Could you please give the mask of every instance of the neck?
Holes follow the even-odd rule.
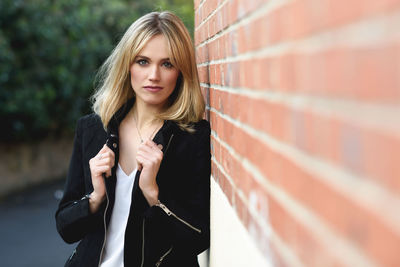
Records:
[[[158,122],[159,122],[159,118],[158,120],[157,115],[158,114],[162,111],[162,108],[158,106],[151,106],[139,101],[135,101],[135,103],[131,111],[132,115],[136,117],[137,126],[141,129],[145,128]]]

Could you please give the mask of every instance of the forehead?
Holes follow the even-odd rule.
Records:
[[[170,57],[170,55],[168,43],[167,39],[161,34],[158,34],[149,39],[149,40],[138,54],[137,56],[143,56],[149,58],[153,60],[165,59]]]

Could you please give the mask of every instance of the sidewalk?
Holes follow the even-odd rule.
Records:
[[[63,182],[55,184],[43,186],[27,192],[17,194],[0,203],[0,251],[1,265],[9,267],[34,267],[38,266],[43,267],[52,267],[63,266],[70,253],[75,245],[69,245],[63,242],[56,231],[54,215],[59,201],[55,197],[55,191],[63,188]]]

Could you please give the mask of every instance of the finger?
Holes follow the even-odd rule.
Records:
[[[149,161],[149,159],[145,157],[145,156],[138,153],[136,156],[137,161],[142,165],[146,165]]]
[[[158,149],[156,150],[161,149],[162,149],[162,145],[160,144],[158,145],[154,142],[150,140],[147,140],[149,141],[145,143],[145,144],[153,149]],[[160,145],[161,147],[161,148],[159,147]]]
[[[147,166],[151,166],[151,160],[147,158],[140,155],[137,155],[137,160],[141,166],[142,168]]]
[[[137,152],[137,156],[139,156],[143,158],[143,159],[147,161],[146,163],[153,160],[156,156],[154,153],[155,152],[151,150],[149,151],[139,151]],[[150,149],[149,147],[148,149]]]
[[[149,145],[153,150],[160,151],[162,148],[163,147],[162,144],[157,144],[153,142],[152,141]]]
[[[161,160],[162,158],[162,153],[157,147],[157,150],[147,147],[141,148],[143,149],[138,150],[137,154],[140,155],[148,160],[152,160],[150,161],[157,160]]]
[[[98,156],[97,159],[98,164],[107,163],[109,163],[111,161],[111,157],[106,154],[102,154]]]
[[[115,164],[115,158],[113,153],[107,151],[107,152],[102,153],[98,154],[95,158],[96,158],[98,164],[108,163],[111,167]]]
[[[111,158],[115,158],[115,154],[114,153],[110,148],[106,147],[104,152],[103,153],[104,156],[107,156]]]
[[[153,142],[154,143],[148,143],[140,148],[138,149],[141,151],[146,152],[144,153],[149,153],[154,155],[155,152],[160,155],[161,155],[161,157],[163,152],[161,150],[162,146],[161,144],[157,145]]]
[[[107,146],[105,143],[102,148],[100,150],[98,154],[106,152],[108,147]]]
[[[143,144],[149,146],[153,143],[154,143],[154,142],[150,140],[147,140],[143,142]]]
[[[100,160],[106,157],[107,155],[107,151],[105,149],[101,149],[98,153],[94,158],[97,158],[95,159]]]
[[[101,167],[105,166],[111,168],[113,167],[114,163],[112,159],[108,157],[106,158],[97,159],[91,163],[92,167],[96,168],[97,167]]]
[[[154,153],[154,149],[149,146],[145,145],[146,146],[143,146],[138,149],[138,153],[148,154],[152,154]]]
[[[157,150],[152,149],[150,148],[146,148],[149,150],[142,150],[137,152],[138,154],[139,155],[143,157],[149,161],[149,163],[156,164],[160,163],[163,157],[163,155],[162,151],[157,148]]]
[[[100,161],[104,160],[105,156],[104,158],[104,153],[100,153],[96,155],[95,158],[97,161],[98,162],[102,162]]]
[[[152,149],[156,151],[158,151],[162,152],[163,145],[161,144],[156,144],[156,143],[152,141],[148,143],[148,146]]]
[[[97,166],[94,172],[96,175],[97,176],[101,176],[103,173],[107,173],[110,169],[110,167],[108,166]]]
[[[102,149],[99,151],[97,155],[102,154],[109,154],[113,157],[115,156],[113,151],[105,144],[106,145],[103,145]]]
[[[110,154],[106,152],[106,153],[101,154],[98,156],[97,157],[97,162],[101,164],[102,163],[110,163],[108,164],[113,165],[114,161],[114,159],[113,155]]]

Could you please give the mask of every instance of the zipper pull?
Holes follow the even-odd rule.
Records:
[[[159,267],[166,256],[172,251],[173,247],[171,247],[166,253],[162,255],[158,261],[155,266],[158,267]]]
[[[165,205],[160,202],[160,200],[157,201],[159,202],[155,205],[161,208],[169,217],[172,213]]]

